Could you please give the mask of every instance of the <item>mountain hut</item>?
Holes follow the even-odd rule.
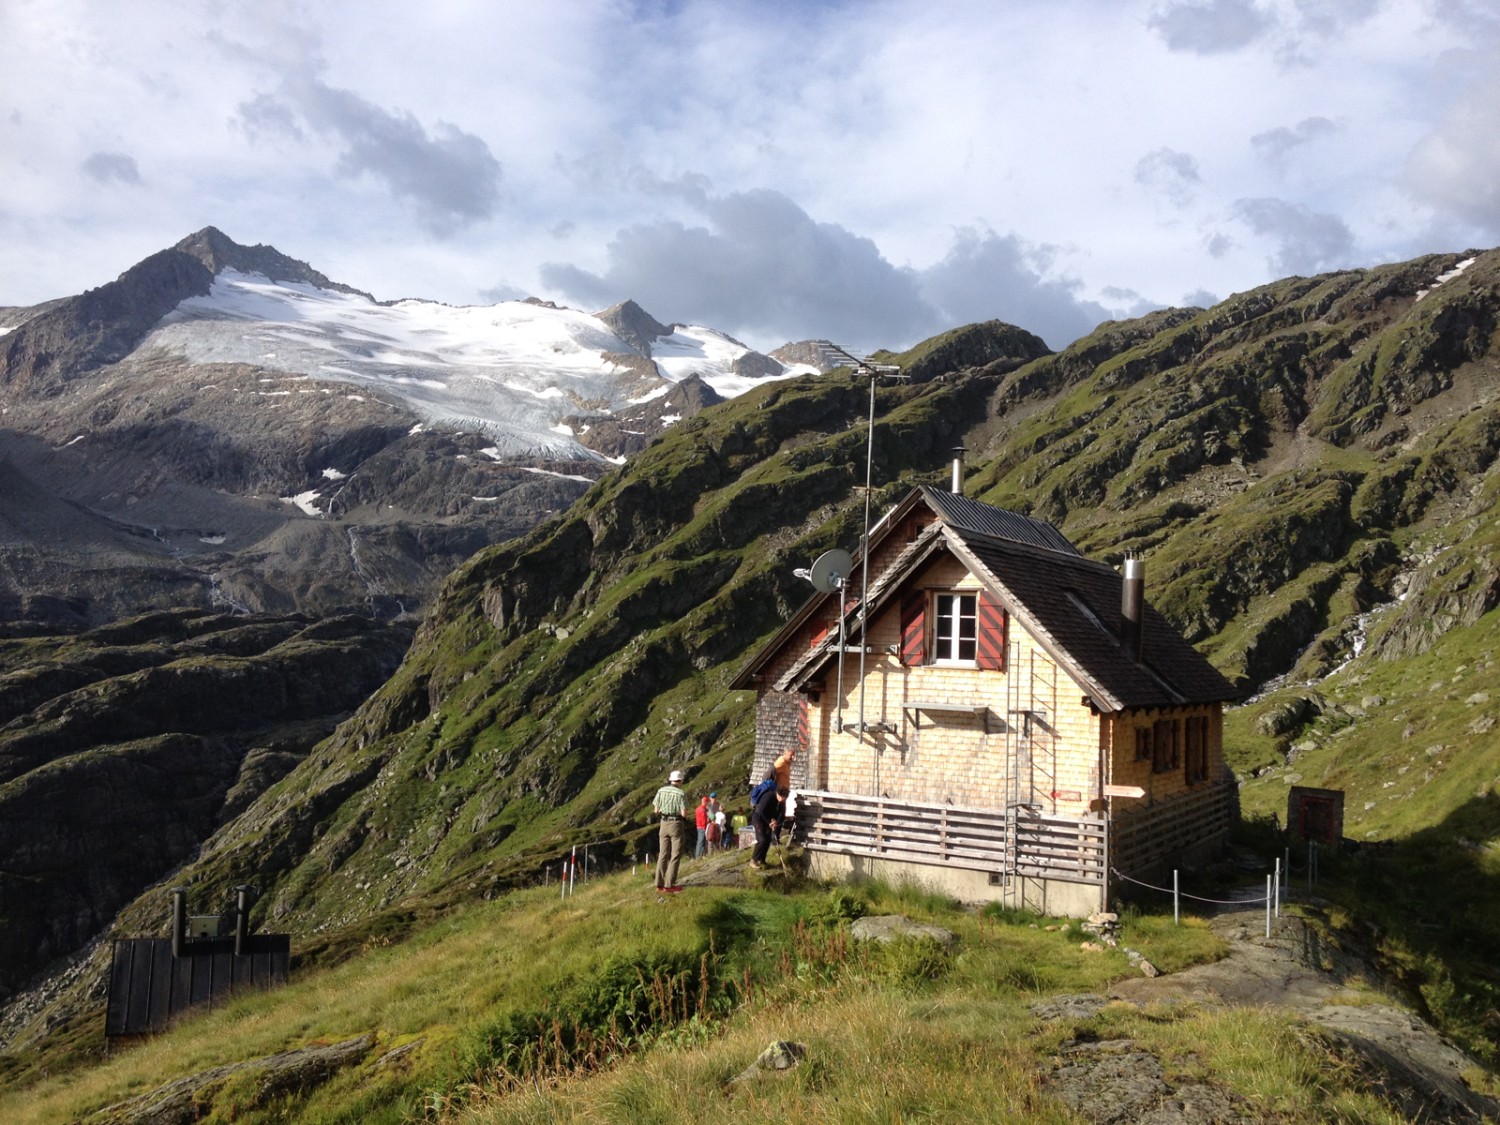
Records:
[[[861,563],[833,591],[815,594],[743,668],[730,686],[758,692],[754,777],[762,777],[774,758],[793,748],[797,834],[818,877],[870,876],[921,883],[968,901],[1000,901],[1045,913],[1082,916],[1104,908],[1120,875],[1145,879],[1213,855],[1225,842],[1237,802],[1222,750],[1222,707],[1236,691],[1144,598],[1143,563],[1127,558],[1124,572],[1084,557],[1053,525],[925,486],[912,491],[869,534],[868,613],[860,613]]]

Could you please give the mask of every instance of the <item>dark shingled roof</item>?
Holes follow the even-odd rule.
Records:
[[[1138,708],[1227,701],[1238,697],[1233,687],[1149,602],[1144,608],[1142,658],[1139,662],[1120,644],[1122,577],[1111,567],[1074,553],[1069,558],[1051,554],[1042,558],[1028,545],[982,535],[961,527],[949,529],[960,555],[967,553],[981,566],[980,579],[995,578],[996,591],[1053,655],[1089,688],[1096,705],[1107,711]]]
[[[1087,559],[1051,524],[923,485],[908,495],[871,533],[876,545],[923,502],[937,515],[937,523],[909,545],[870,583],[870,620],[885,612],[936,551],[949,550],[982,581],[1013,616],[1084,689],[1097,709],[1105,712],[1237,700],[1236,690],[1149,602],[1144,606],[1142,661],[1120,643],[1122,578],[1110,565]],[[754,678],[832,595],[815,594],[739,672],[730,687],[749,687]],[[777,690],[789,690],[817,673],[835,654],[836,632],[798,657],[778,679]],[[849,644],[859,643],[857,614],[850,617]]]
[[[959,494],[922,486],[924,497],[942,521],[950,526],[1070,555],[1080,558],[1080,552],[1055,526],[1036,519],[969,499]]]

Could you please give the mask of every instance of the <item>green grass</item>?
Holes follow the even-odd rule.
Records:
[[[1287,1018],[1184,1008],[1161,1013],[1115,1004],[1089,1020],[1040,1020],[1030,1005],[1052,994],[1098,991],[1133,971],[1122,950],[1085,950],[1075,923],[997,909],[969,911],[942,896],[877,884],[771,890],[702,886],[661,901],[643,870],[590,881],[565,900],[555,888],[519,891],[420,925],[402,942],[371,934],[361,954],[333,968],[302,971],[283,991],[248,995],[91,1067],[0,1093],[0,1120],[25,1125],[70,1121],[208,1068],[370,1033],[377,1044],[365,1061],[309,1092],[265,1096],[253,1074],[241,1073],[204,1097],[201,1120],[255,1124],[293,1119],[304,1123],[699,1121],[704,1097],[735,1120],[961,1120],[981,1108],[990,1119],[1067,1122],[1078,1120],[1044,1080],[1061,1045],[1081,1037],[1127,1036],[1162,1059],[1169,1075],[1209,1077],[1242,1095],[1257,1110],[1289,1120],[1396,1121],[1335,1066],[1328,1046]],[[1218,955],[1220,944],[1201,922],[1130,912],[1124,918],[1123,942],[1170,971]],[[952,930],[959,939],[950,951],[929,940],[876,945],[851,941],[848,924],[862,914],[899,913]],[[735,1083],[767,1044],[779,1038],[805,1044],[807,1059],[792,1071]],[[376,1061],[400,1049],[399,1062]]]

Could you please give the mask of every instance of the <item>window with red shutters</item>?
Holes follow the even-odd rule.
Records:
[[[977,598],[974,594],[938,593],[934,595],[933,662],[938,663],[960,663],[971,664],[975,661],[977,645]]]
[[[976,661],[979,668],[987,670],[1004,671],[1006,664],[1007,616],[1003,608],[985,592],[981,592],[978,601],[978,637]]]
[[[903,665],[916,666],[926,662],[926,613],[927,597],[925,592],[916,592],[909,595],[902,603],[900,621],[901,627],[900,658]]]

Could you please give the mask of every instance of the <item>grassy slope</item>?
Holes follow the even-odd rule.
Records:
[[[1315,1035],[1274,1013],[1138,1010],[1121,1004],[1089,1019],[1040,1020],[1028,1007],[1044,995],[1095,990],[1132,971],[1123,953],[1082,949],[1080,931],[958,911],[942,900],[866,886],[843,890],[698,888],[664,903],[649,894],[645,872],[595,880],[566,900],[540,888],[464,908],[394,944],[373,943],[356,963],[304,974],[280,993],[248,995],[79,1075],[0,1096],[0,1119],[22,1125],[67,1121],[214,1066],[372,1032],[377,1042],[364,1063],[308,1094],[264,1096],[251,1076],[234,1077],[199,1096],[204,1120],[391,1123],[416,1119],[475,1122],[620,1120],[682,1122],[700,1120],[703,1097],[744,1121],[961,1119],[978,1107],[1008,1119],[1064,1122],[1077,1120],[1039,1080],[1056,1049],[1075,1038],[1132,1038],[1178,1081],[1210,1076],[1247,1100],[1254,1115],[1290,1121],[1398,1121]],[[849,917],[894,910],[953,929],[960,937],[955,955],[919,942],[881,952],[847,942]],[[1173,929],[1169,919],[1127,915],[1123,940],[1169,970],[1215,954],[1216,940],[1199,924]],[[808,1060],[783,1080],[733,1087],[728,1083],[774,1038],[805,1043]],[[582,1045],[572,1059],[526,1063],[526,1045],[571,1037],[576,1019],[603,1029],[612,1011],[619,1029],[637,1013],[631,1035]],[[377,1060],[406,1047],[396,1064]],[[591,1047],[606,1065],[581,1058]],[[669,998],[670,1017],[652,999]]]

